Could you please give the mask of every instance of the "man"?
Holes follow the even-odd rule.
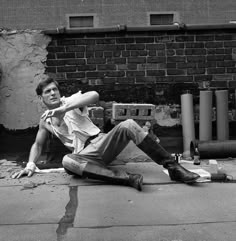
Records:
[[[88,178],[100,180],[114,184],[132,186],[141,192],[143,179],[142,175],[127,173],[123,171],[115,171],[107,167],[131,140],[156,163],[163,166],[167,169],[172,180],[188,183],[194,183],[200,176],[187,170],[174,161],[170,154],[147,133],[134,121],[130,119],[122,122],[116,126],[107,134],[101,133],[99,128],[92,123],[88,116],[87,106],[95,103],[99,100],[99,96],[97,92],[91,91],[84,93],[78,92],[67,98],[61,97],[58,84],[56,81],[49,77],[45,80],[40,82],[36,89],[36,91],[41,100],[48,110],[44,112],[40,120],[38,132],[34,143],[31,148],[28,162],[26,168],[14,174],[12,178],[19,178],[25,175],[32,176],[36,168],[36,163],[42,153],[42,149],[48,134],[50,132],[57,136],[65,146],[69,148],[72,153],[65,156],[62,161],[63,166],[67,172],[73,174]]]

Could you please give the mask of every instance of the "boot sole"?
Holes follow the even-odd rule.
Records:
[[[138,180],[137,184],[136,182],[137,185],[132,185],[132,187],[139,191],[142,191],[143,177],[142,175]]]
[[[142,191],[143,179],[143,175],[141,178],[140,176],[139,183],[139,184],[137,188],[138,191]]]
[[[181,182],[187,184],[192,184],[197,182],[197,180],[201,177],[199,176],[192,179],[188,180],[180,180],[172,178],[171,179],[172,181]]]
[[[200,177],[201,176],[194,178],[194,179],[183,181],[184,183],[188,184],[192,184],[197,182],[197,181]]]

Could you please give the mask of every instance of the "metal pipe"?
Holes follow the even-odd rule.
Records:
[[[64,26],[56,28],[57,29],[42,30],[42,33],[49,35],[66,34],[72,34],[87,33],[118,32],[124,31],[129,32],[153,31],[180,31],[203,30],[207,30],[228,29],[236,29],[236,24],[233,23],[225,24],[182,24],[175,23],[175,24],[170,25],[166,25],[144,26],[135,26],[119,25],[107,27],[93,28],[82,28],[68,29]]]
[[[158,25],[154,26],[127,26],[127,32],[131,32],[148,31],[176,31],[180,29],[179,25]]]
[[[217,140],[223,141],[224,140],[228,140],[229,138],[229,129],[228,110],[228,90],[217,90],[215,91],[216,101],[216,105],[217,123]]]
[[[194,122],[193,103],[193,98],[192,94],[186,93],[188,94],[182,94],[181,97],[181,119],[183,138],[183,157],[190,157],[190,143],[195,140],[195,129]]]
[[[204,91],[200,91],[200,111],[199,130],[199,137],[200,141],[208,141],[212,140],[212,91],[206,90]]]
[[[55,29],[47,30],[45,30],[41,31],[45,34],[49,35],[66,34],[77,34],[94,33],[99,33],[114,32],[118,32],[127,30],[125,25],[118,25],[116,26],[111,27],[95,28],[82,28],[68,29],[64,27],[59,27]]]
[[[197,148],[200,156],[200,158],[223,158],[236,157],[236,140],[232,140],[218,141],[214,140],[216,141],[202,141],[196,142],[198,141],[192,141],[190,145],[191,158],[192,157],[193,157],[195,150],[195,148]]]
[[[219,30],[226,29],[236,29],[236,24],[234,23],[227,23],[225,24],[186,24],[186,29],[189,30],[214,30],[221,29]]]

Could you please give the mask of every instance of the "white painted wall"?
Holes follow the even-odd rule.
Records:
[[[39,80],[45,76],[44,74],[45,68],[44,63],[46,60],[47,53],[46,48],[50,41],[50,37],[44,35],[38,31],[16,31],[12,32],[5,32],[0,35],[0,66],[2,73],[2,77],[0,81],[0,124],[9,129],[24,129],[38,125],[39,117],[43,111],[42,106],[35,92],[35,89]]]
[[[67,26],[66,17],[67,14],[96,14],[97,18],[96,26],[101,27],[114,26],[118,24],[125,24],[129,26],[147,26],[149,22],[148,12],[177,12],[179,16],[179,21],[186,24],[212,24],[229,23],[230,20],[236,20],[236,0],[148,0],[56,0],[52,1],[46,0],[0,0],[0,17],[1,27],[13,29],[55,29],[60,26]]]

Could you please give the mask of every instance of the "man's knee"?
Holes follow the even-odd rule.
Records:
[[[141,143],[147,134],[141,127],[137,122],[132,119],[128,119],[120,123],[121,124],[120,129],[127,132],[129,136],[134,142],[136,144],[137,144]]]
[[[122,129],[126,129],[133,133],[138,133],[143,132],[143,130],[137,122],[132,119],[128,119],[120,123],[120,128]]]
[[[86,161],[80,160],[79,156],[74,154],[68,154],[63,157],[62,164],[66,171],[69,171],[69,174],[74,174],[82,176],[83,171],[87,163]]]
[[[68,154],[64,156],[62,160],[62,164],[64,168],[65,168],[69,167],[71,163],[74,159],[72,155],[73,154]]]
[[[123,128],[131,129],[130,128],[137,125],[137,123],[132,119],[128,119],[120,123],[120,127]]]

